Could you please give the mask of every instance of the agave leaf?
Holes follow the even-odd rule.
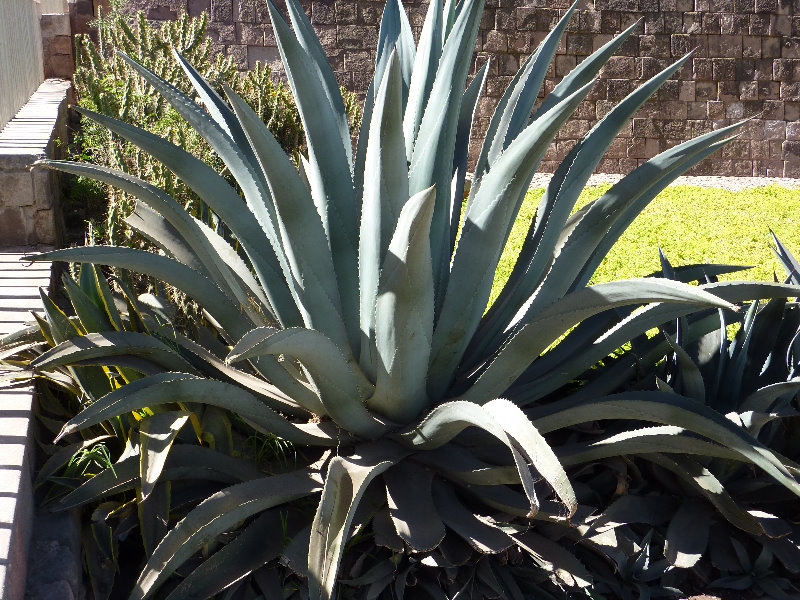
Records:
[[[561,545],[533,531],[529,531],[513,537],[514,543],[534,557],[542,566],[568,585],[586,588],[591,586],[593,579],[591,574],[575,555],[569,552]]]
[[[265,328],[254,330],[240,340],[225,361],[230,362],[242,360],[263,354],[284,354],[295,357],[304,365],[318,391],[324,410],[334,421],[347,430],[368,438],[377,436],[385,431],[385,425],[369,413],[362,402],[372,391],[372,386],[352,359],[348,360],[334,343],[319,331],[295,328],[274,332]]]
[[[164,537],[147,562],[131,595],[131,600],[142,600],[154,593],[168,577],[210,539],[250,516],[279,505],[299,499],[319,491],[321,480],[318,473],[309,469],[304,469],[289,473],[252,480],[225,489],[213,495],[197,506]]]
[[[761,535],[764,531],[758,520],[740,507],[713,474],[696,461],[683,457],[674,456],[670,457],[655,453],[643,457],[672,472],[710,502],[731,524],[754,535]]]
[[[456,479],[467,484],[485,486],[489,486],[520,483],[520,477],[515,467],[511,466],[499,466],[485,462],[451,444],[447,444],[432,451],[421,453],[413,459],[434,469],[448,479]]]
[[[450,486],[434,478],[433,491],[433,498],[438,512],[446,525],[471,545],[477,552],[494,554],[504,551],[514,543],[513,539],[501,529],[485,519],[481,519],[463,504]]]
[[[514,335],[480,376],[475,384],[461,396],[465,399],[481,403],[500,395],[513,383],[535,358],[572,326],[586,318],[617,306],[638,305],[649,302],[673,302],[728,307],[728,303],[699,288],[674,281],[650,279],[631,279],[592,286],[572,293],[542,311]]]
[[[673,394],[657,392],[626,392],[595,400],[591,403],[577,403],[570,407],[570,401],[553,404],[551,409],[559,411],[535,420],[533,425],[543,434],[579,423],[605,419],[635,419],[674,425],[704,436],[736,452],[763,470],[795,494],[800,495],[800,485],[776,456],[771,451],[741,428],[737,426],[714,410],[689,399]]]
[[[555,108],[549,116],[529,126],[509,147],[484,178],[481,187],[465,217],[460,239],[453,258],[448,287],[434,335],[430,373],[429,392],[433,398],[440,398],[445,391],[468,343],[478,324],[487,304],[496,267],[504,245],[507,226],[514,219],[519,208],[518,200],[527,188],[528,177],[540,160],[558,130],[590,90],[591,84],[577,92]]]
[[[113,329],[110,321],[101,309],[89,295],[69,276],[65,273],[62,279],[66,293],[75,312],[78,317],[79,323],[85,332],[90,333],[106,331]],[[91,271],[91,265],[86,264],[86,269],[87,273]]]
[[[528,124],[535,103],[548,68],[552,61],[562,37],[571,19],[578,2],[571,5],[555,26],[538,46],[533,54],[526,59],[510,83],[492,115],[475,168],[474,186],[477,192],[484,174],[499,156]],[[470,192],[470,204],[475,194]]]
[[[710,525],[712,521],[707,505],[697,500],[688,499],[683,502],[670,522],[666,532],[665,547],[665,555],[670,564],[678,568],[691,568],[697,564],[705,552],[708,541]]]
[[[272,192],[283,249],[293,275],[292,286],[306,326],[318,329],[327,335],[343,349],[349,348],[348,335],[342,315],[342,309],[331,250],[317,210],[292,163],[266,126],[245,102],[231,90],[226,89],[228,96],[245,131]]]
[[[374,379],[377,359],[375,347],[375,303],[378,291],[380,268],[384,261],[396,225],[404,205],[408,200],[408,176],[403,147],[401,78],[399,58],[396,52],[392,52],[387,61],[384,79],[378,91],[369,131],[364,168],[370,175],[364,182],[359,248],[360,315],[361,343],[360,362],[367,375]]]
[[[47,459],[38,472],[34,483],[36,486],[40,485],[57,472],[75,456],[79,451],[92,447],[105,440],[114,437],[110,435],[101,435],[88,440],[83,440],[58,449]]]
[[[169,283],[202,303],[224,328],[224,334],[234,337],[241,337],[249,328],[238,307],[211,281],[196,271],[172,259],[149,252],[122,247],[110,246],[86,246],[52,251],[36,255],[32,260],[65,261],[108,265],[139,272]]]
[[[379,87],[385,76],[385,72],[391,55],[396,53],[400,68],[402,82],[401,87],[401,120],[408,100],[409,86],[416,54],[416,48],[412,31],[407,16],[400,0],[388,0],[385,6],[379,30],[376,60],[373,78],[370,82],[362,108],[362,116],[353,171],[353,183],[357,195],[364,189],[364,175],[368,172],[365,167],[368,138],[372,123],[375,98]]]
[[[236,117],[220,96],[179,52],[173,47],[173,57],[183,70],[202,102],[213,119],[245,154],[250,162],[254,163],[244,132]]]
[[[784,395],[800,390],[800,378],[794,378],[788,381],[777,383],[765,386],[759,389],[745,398],[739,405],[739,410],[742,411],[750,410],[764,412],[768,411],[775,400]]]
[[[667,332],[663,332],[666,339],[673,351],[675,352],[680,370],[683,395],[693,398],[701,402],[705,402],[705,385],[700,370],[689,355]]]
[[[257,167],[250,159],[250,152],[242,150],[219,125],[190,98],[158,76],[128,57],[124,53],[117,51],[118,55],[151,84],[202,137],[206,140],[225,163],[244,193],[248,208],[256,218],[271,245],[286,282],[291,280],[291,274],[285,257],[282,252],[279,235],[275,227],[275,209],[266,184],[256,171]]]
[[[579,65],[567,74],[544,99],[542,103],[532,118],[534,120],[545,114],[564,98],[570,95],[596,77],[599,72],[609,59],[641,23],[641,18],[597,50],[593,54],[581,61]]]
[[[577,499],[560,462],[547,442],[536,429],[519,407],[505,399],[496,399],[484,405],[485,410],[500,423],[512,442],[517,446],[526,458],[528,463],[533,465],[561,499],[567,508],[568,516],[572,516],[577,508]]]
[[[437,68],[441,55],[441,36],[443,29],[443,8],[441,2],[429,3],[410,75],[408,96],[405,108],[403,123],[407,162],[411,161],[418,132],[437,72]]]
[[[114,329],[118,331],[124,331],[124,327],[122,323],[121,316],[117,307],[113,296],[105,276],[98,266],[91,264],[91,272],[94,276],[95,284],[101,302],[100,306],[104,309],[106,317],[109,319]]]
[[[251,320],[257,321],[249,301],[247,292],[238,279],[233,276],[226,260],[227,256],[220,254],[193,218],[170,196],[157,187],[129,174],[104,167],[83,163],[72,163],[64,161],[49,161],[44,164],[51,168],[76,175],[86,177],[109,184],[134,196],[162,215],[180,234],[197,256],[204,272],[226,293],[233,295],[241,307],[251,315]]]
[[[152,336],[133,332],[112,332],[92,333],[74,338],[56,346],[30,362],[33,369],[44,369],[49,367],[74,364],[107,365],[122,357],[131,356],[145,359],[148,363],[170,370],[193,371],[192,367],[171,348]]]
[[[308,52],[292,33],[272,2],[268,2],[272,25],[287,77],[305,129],[309,155],[309,168],[307,172],[312,194],[328,238],[338,283],[342,313],[353,351],[359,349],[358,322],[358,223],[360,207],[356,203],[351,174],[351,143],[342,101],[340,95],[337,107],[331,104],[330,85],[320,75],[320,69],[330,68],[321,66],[322,59],[312,50],[318,46],[308,40],[315,37],[306,30],[298,8],[293,11],[292,16],[296,31],[312,51]],[[344,118],[344,130],[339,126]]]
[[[314,70],[333,110],[333,115],[339,131],[341,142],[346,154],[348,162],[352,168],[352,144],[348,120],[338,82],[323,48],[311,24],[300,3],[296,0],[287,0],[286,4],[297,40],[312,60]],[[298,109],[301,101],[297,99]],[[316,118],[316,114],[311,118]]]
[[[783,265],[790,283],[797,285],[800,285],[800,264],[787,248],[781,242],[771,229],[770,233],[773,239],[775,245],[773,250]]]
[[[253,465],[238,458],[231,457],[211,449],[193,445],[181,444],[173,447],[164,466],[161,477],[165,481],[180,479],[201,479],[229,484],[258,477],[262,475]],[[68,510],[110,495],[132,489],[140,480],[140,460],[138,452],[125,456],[112,466],[102,471],[62,498],[55,508],[57,510]]]
[[[118,120],[78,107],[79,112],[143,149],[179,176],[227,225],[242,245],[269,299],[269,304],[275,308],[276,316],[283,326],[298,326],[302,321],[290,293],[275,254],[258,222],[249,210],[241,210],[244,203],[239,195],[214,169],[177,146],[156,135]]]
[[[415,551],[428,551],[437,547],[445,536],[445,527],[433,503],[431,487],[433,482],[433,471],[404,461],[390,469],[383,475],[391,520],[398,535]]]
[[[538,456],[539,447],[536,441],[524,436],[520,439],[512,439],[505,430],[504,426],[518,427],[504,421],[500,422],[492,414],[492,406],[484,406],[461,400],[457,400],[438,405],[416,426],[396,435],[397,440],[413,449],[428,450],[439,448],[450,441],[467,427],[474,426],[484,430],[508,447],[511,452],[524,489],[531,505],[531,515],[538,511],[538,501],[534,489],[534,483],[526,457]],[[504,400],[499,400],[493,408],[503,407]],[[545,464],[544,468],[552,473],[552,465]],[[560,489],[559,494],[563,493],[568,497],[568,492]],[[539,466],[534,462],[533,467]]]
[[[259,431],[272,434],[295,443],[314,445],[336,445],[339,441],[337,436],[331,437],[318,425],[310,424],[301,425],[291,423],[268,407],[250,393],[235,385],[198,377],[185,373],[172,372],[155,375],[134,381],[112,392],[90,405],[63,426],[59,438],[116,416],[146,407],[177,403],[195,403],[206,404],[233,411]]]
[[[142,420],[139,427],[140,439],[140,461],[141,501],[144,502],[152,492],[163,470],[170,449],[175,438],[180,430],[188,421],[190,413],[186,411],[171,411],[157,413]]]
[[[140,533],[144,549],[145,555],[150,556],[160,540],[165,536],[168,529],[170,506],[170,482],[165,483],[158,483],[150,492],[147,497],[139,497],[136,506],[138,516]]]
[[[577,348],[557,359],[555,355],[549,369],[546,361],[538,368],[538,360],[532,367],[531,375],[522,386],[515,386],[513,397],[520,405],[527,405],[557,389],[571,380],[640,333],[696,311],[701,306],[688,304],[682,305],[668,303],[649,306],[627,317],[593,341],[588,340],[579,342]],[[720,282],[699,286],[716,296],[733,304],[756,298],[780,297],[800,292],[799,288],[764,282]]]
[[[308,574],[309,598],[327,600],[332,597],[341,558],[357,507],[369,483],[376,477],[404,458],[407,452],[387,440],[359,446],[355,455],[347,457],[337,456],[332,459],[329,465],[321,500],[314,518],[308,553]]]
[[[305,417],[309,417],[313,411],[305,407],[306,397],[311,397],[315,403],[320,404],[313,391],[285,371],[276,360],[270,364],[270,369],[265,369],[265,361],[259,360],[257,364],[260,372],[264,374],[268,381],[230,366],[199,344],[180,334],[173,332],[172,340],[203,363],[199,368],[206,376],[235,383],[248,390],[273,409],[283,414]],[[281,389],[285,384],[289,391]]]
[[[590,443],[561,446],[555,449],[559,461],[565,466],[572,466],[589,463],[611,457],[635,454],[645,454],[655,452],[666,453],[693,454],[705,457],[714,457],[737,461],[747,460],[735,452],[717,444],[685,434],[684,428],[672,426],[657,426],[628,431],[610,436]]]
[[[450,220],[450,233],[449,248],[455,248],[458,232],[464,197],[469,156],[469,150],[472,128],[479,100],[485,87],[490,62],[487,60],[473,78],[463,95],[457,127],[453,168],[453,183],[451,187]]]
[[[427,406],[426,379],[433,327],[434,311],[433,278],[429,240],[430,228],[436,194],[431,188],[411,197],[403,208],[381,269],[375,312],[375,335],[378,358],[375,393],[367,402],[371,408],[395,421],[405,423],[415,417]]]
[[[431,252],[437,302],[441,303],[447,283],[448,270],[451,256],[450,239],[450,194],[454,156],[454,148],[461,103],[484,2],[483,0],[465,0],[464,5],[444,46],[434,82],[427,100],[410,162],[409,179],[409,192],[414,195],[434,185],[437,192],[431,229]]]
[[[530,261],[526,278],[536,280],[544,273],[548,263],[552,263],[537,291],[536,298],[529,309],[534,315],[538,306],[545,306],[569,290],[581,265],[581,258],[586,255],[583,244],[575,244],[573,240],[581,241],[584,227],[577,225],[576,230],[560,247],[555,245],[561,230],[578,197],[610,144],[624,125],[659,87],[686,62],[691,55],[686,55],[643,84],[619,103],[594,126],[570,151],[568,155],[561,163],[541,200],[533,233],[531,240],[537,240],[535,254]],[[604,234],[605,220],[601,225],[593,223],[592,229]],[[580,223],[586,223],[597,206],[592,206]],[[637,190],[642,191],[648,188],[640,181]],[[537,121],[546,118],[546,112]]]
[[[176,600],[184,598],[208,599],[221,592],[233,583],[278,557],[282,548],[284,536],[280,513],[273,509],[264,512],[251,523],[233,540],[226,544],[209,558],[204,561],[171,591],[166,600]]]
[[[161,214],[153,210],[145,203],[137,202],[134,211],[123,220],[126,224],[160,248],[169,256],[202,273],[208,277],[208,273],[204,269],[197,256],[183,237]]]

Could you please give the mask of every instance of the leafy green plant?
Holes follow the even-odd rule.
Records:
[[[459,230],[472,119],[489,65],[465,85],[484,2],[431,2],[418,46],[398,0],[388,1],[381,25],[376,65],[355,152],[342,96],[310,23],[296,0],[287,1],[293,32],[273,4],[268,5],[285,70],[306,134],[308,156],[295,165],[256,113],[228,86],[225,101],[179,53],[175,56],[207,110],[154,72],[118,52],[209,143],[241,188],[243,199],[215,170],[163,137],[95,112],[84,114],[145,150],[193,190],[230,232],[235,247],[154,184],[103,166],[51,161],[45,165],[116,186],[139,199],[129,222],[161,249],[161,254],[117,246],[71,247],[30,258],[80,262],[92,274],[101,333],[92,328],[58,339],[51,332],[67,317],[50,314],[40,329],[49,343],[24,342],[35,356],[15,372],[63,380],[63,369],[102,371],[109,390],[73,385],[85,407],[58,434],[62,440],[94,427],[111,427],[126,445],[115,464],[67,494],[59,506],[75,506],[136,491],[95,509],[94,523],[102,530],[113,515],[119,537],[138,520],[147,560],[130,598],[213,596],[220,592],[267,597],[487,597],[590,593],[593,578],[569,547],[615,560],[633,580],[659,572],[647,562],[641,536],[612,543],[580,527],[590,521],[564,468],[637,453],[720,453],[754,465],[796,495],[800,485],[783,460],[740,427],[709,407],[669,392],[581,396],[561,394],[612,351],[646,331],[708,307],[724,309],[747,299],[797,294],[795,286],[765,283],[709,283],[697,286],[663,278],[635,279],[588,286],[593,271],[636,214],[673,179],[730,140],[738,124],[683,143],[650,160],[573,216],[570,210],[608,145],[627,120],[687,59],[668,67],[613,108],[569,153],[546,191],[510,278],[492,307],[486,311],[495,268],[533,174],[551,140],[592,88],[597,72],[634,29],[629,28],[581,63],[536,107],[537,97],[574,5],[521,68],[497,107],[482,147]],[[162,301],[108,294],[96,265],[137,272],[177,287],[202,306],[206,319],[187,332],[174,325]],[[237,426],[292,442],[298,459],[267,474],[235,460]],[[580,440],[580,423],[613,421],[623,439]],[[677,271],[685,282],[731,268],[691,265]],[[168,489],[188,477],[200,483],[178,499]],[[642,433],[641,421],[662,425]]]

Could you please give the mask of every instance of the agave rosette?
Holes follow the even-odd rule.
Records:
[[[616,454],[678,450],[693,440],[755,464],[796,494],[800,486],[781,461],[740,427],[706,407],[671,393],[626,394],[539,404],[616,348],[649,329],[705,307],[725,308],[744,299],[797,293],[791,285],[694,285],[652,277],[588,286],[593,271],[636,214],[672,180],[730,140],[739,125],[728,126],[672,148],[642,165],[585,208],[571,215],[574,203],[610,142],[646,99],[685,63],[685,57],[646,82],[607,114],[567,155],[548,186],[511,277],[491,310],[486,311],[495,269],[533,173],[558,130],[589,93],[602,66],[633,30],[633,26],[589,56],[536,107],[545,73],[575,7],[570,8],[514,77],[491,120],[464,204],[471,123],[488,73],[488,63],[466,84],[483,5],[481,0],[432,2],[417,46],[400,2],[390,0],[382,18],[374,79],[367,93],[355,152],[338,85],[310,23],[296,0],[286,1],[293,31],[271,3],[270,12],[283,64],[306,131],[308,154],[296,166],[245,102],[227,89],[227,102],[184,60],[178,58],[206,109],[145,68],[128,61],[211,145],[239,184],[242,197],[215,170],[158,136],[101,114],[82,112],[160,160],[198,194],[227,229],[220,233],[195,219],[162,190],[127,174],[87,164],[50,161],[47,166],[115,185],[139,199],[127,222],[162,250],[160,254],[122,247],[76,247],[32,257],[109,266],[141,273],[178,288],[201,305],[212,333],[193,337],[176,331],[158,308],[140,306],[130,293],[119,309],[99,282],[108,328],[76,328],[29,364],[38,373],[113,374],[113,389],[96,394],[88,384],[79,386],[90,402],[60,433],[68,436],[137,411],[150,411],[118,463],[68,494],[61,505],[74,506],[125,489],[136,489],[146,513],[159,482],[192,477],[185,443],[174,443],[188,421],[203,440],[203,416],[213,408],[305,450],[302,467],[267,476],[240,468],[227,476],[240,482],[208,496],[172,528],[149,534],[148,560],[130,598],[148,598],[211,541],[239,534],[174,587],[169,598],[212,596],[278,556],[306,577],[309,598],[331,598],[346,545],[356,528],[396,558],[441,556],[446,540],[463,540],[478,553],[521,552],[562,585],[588,586],[586,578],[565,576],[557,546],[529,529],[535,522],[566,523],[580,508],[563,466],[544,435],[595,419],[654,421],[684,431],[655,433],[561,453],[567,465]],[[294,529],[291,541],[244,561],[236,557],[258,540],[281,535],[276,512],[307,498],[317,507],[312,521]],[[384,573],[374,594],[390,594],[399,570]],[[207,470],[220,478],[226,463],[216,455]],[[49,329],[72,322],[52,311]],[[700,269],[685,268],[684,280],[699,279]]]

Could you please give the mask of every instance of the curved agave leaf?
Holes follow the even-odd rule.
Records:
[[[266,511],[257,517],[252,523],[248,524],[238,536],[204,561],[170,592],[166,600],[176,600],[188,598],[203,599],[211,598],[232,584],[280,555],[284,538],[280,513],[275,509]]]
[[[146,238],[153,244],[163,250],[166,255],[208,276],[194,251],[190,247],[182,235],[160,214],[144,203],[137,202],[134,211],[123,220],[127,225]]]
[[[549,407],[552,413],[534,420],[533,424],[541,433],[545,433],[584,422],[607,419],[631,419],[656,422],[678,426],[706,437],[736,452],[760,468],[795,494],[800,495],[800,484],[773,453],[756,439],[711,408],[676,394],[657,392],[626,392],[595,400],[590,403],[564,401],[555,403]]]
[[[337,456],[330,461],[321,500],[312,524],[308,555],[308,574],[309,596],[312,600],[329,600],[332,596],[343,551],[356,509],[366,488],[373,479],[404,458],[409,452],[387,441],[359,445],[356,454],[347,457]]]
[[[242,245],[269,299],[269,303],[275,310],[280,323],[285,326],[296,326],[302,322],[274,252],[258,222],[249,210],[241,210],[244,201],[236,192],[213,168],[167,140],[147,131],[84,108],[76,107],[81,113],[146,151],[172,171],[197,194],[227,225]]]
[[[672,302],[727,307],[728,303],[699,288],[674,281],[650,279],[631,279],[592,286],[569,294],[539,313],[534,319],[522,327],[502,349],[474,384],[461,397],[466,400],[482,403],[503,393],[542,352],[572,326],[586,318],[617,306],[638,305],[650,302]]]
[[[130,597],[131,600],[143,600],[153,594],[169,576],[209,540],[248,517],[276,506],[308,496],[320,490],[321,479],[318,473],[309,468],[288,473],[252,480],[224,489],[202,502],[172,529],[168,533],[159,544],[145,566]]]
[[[758,520],[738,505],[715,476],[698,462],[684,457],[670,457],[655,453],[643,457],[672,472],[707,499],[730,523],[743,530],[756,535],[761,535],[764,531]]]
[[[447,444],[432,451],[425,452],[414,456],[414,460],[435,469],[447,479],[456,479],[467,484],[485,486],[512,484],[520,484],[520,475],[514,466],[499,466],[485,462],[475,457],[470,453],[452,444]]]
[[[404,157],[402,119],[402,98],[400,60],[396,52],[392,52],[387,61],[384,78],[377,93],[366,149],[364,168],[370,175],[364,182],[359,247],[360,324],[361,332],[360,363],[366,374],[374,380],[377,360],[375,346],[375,303],[378,291],[380,271],[394,231],[404,205],[409,199],[407,166]]]
[[[612,457],[636,454],[660,453],[693,454],[705,457],[714,457],[737,461],[746,461],[746,458],[723,446],[686,434],[686,430],[680,427],[666,425],[637,429],[613,435],[603,439],[591,442],[558,447],[554,450],[560,462],[565,466],[574,466]]]
[[[690,499],[683,502],[670,522],[666,532],[665,547],[665,556],[672,565],[679,568],[691,568],[697,564],[705,552],[709,536],[709,529],[712,521],[710,512],[706,504],[695,500]]]
[[[506,238],[505,232],[515,217],[519,207],[517,200],[527,187],[528,177],[540,160],[559,128],[569,117],[591,88],[592,83],[578,91],[555,108],[549,116],[529,126],[509,147],[485,177],[465,219],[452,263],[448,287],[434,334],[430,373],[429,392],[433,398],[439,398],[444,394],[464,351],[478,324],[487,304],[496,268]]]
[[[343,321],[343,306],[340,300],[331,249],[320,219],[320,215],[293,164],[263,122],[242,99],[231,90],[226,89],[228,96],[244,129],[270,187],[276,210],[275,218],[279,228],[284,252],[293,276],[291,284],[306,326],[318,329],[327,335],[343,349],[347,349],[350,344],[347,330]]]
[[[415,417],[427,406],[426,379],[433,327],[434,307],[433,278],[429,240],[430,228],[436,195],[431,188],[411,197],[403,208],[381,269],[375,312],[375,333],[377,356],[375,394],[366,401],[370,407],[394,421],[405,423]]]
[[[338,436],[329,437],[320,426],[313,424],[294,424],[274,412],[250,393],[235,385],[207,379],[184,373],[173,372],[155,375],[132,382],[112,392],[90,405],[63,426],[59,438],[116,416],[146,407],[177,403],[200,403],[227,409],[237,414],[259,431],[272,434],[295,443],[314,445],[337,445],[340,441]]]
[[[738,407],[740,411],[750,410],[755,411],[765,412],[769,410],[775,400],[784,395],[790,393],[800,390],[800,378],[794,378],[788,381],[772,384],[763,387],[748,396],[740,403]]]
[[[86,177],[109,184],[134,196],[164,217],[179,233],[196,255],[203,273],[208,275],[221,289],[225,293],[233,295],[254,322],[259,322],[248,299],[248,294],[239,280],[234,275],[225,259],[230,257],[223,254],[210,242],[206,233],[202,231],[198,223],[170,196],[157,187],[129,174],[104,167],[83,163],[72,163],[65,161],[48,161],[44,163],[47,167],[76,175]]]
[[[405,460],[383,474],[385,484],[390,518],[396,533],[413,549],[420,552],[432,550],[440,544],[445,535],[445,526],[434,505],[432,496],[433,472]]]
[[[504,551],[514,543],[513,539],[504,531],[487,520],[479,518],[474,512],[463,505],[451,487],[435,479],[433,487],[433,496],[436,507],[444,523],[472,546],[476,550],[486,554],[490,553],[494,554]]]
[[[541,462],[541,471],[561,499],[565,501],[569,514],[575,511],[574,493],[568,481],[561,477],[562,470],[547,443],[523,423],[511,422],[521,418],[528,422],[527,418],[510,407],[511,403],[503,398],[489,402],[484,406],[461,400],[448,402],[435,407],[416,427],[396,435],[397,439],[411,448],[423,450],[437,449],[447,443],[467,427],[474,426],[484,430],[502,442],[512,453],[521,482],[531,504],[531,513],[538,511],[538,500],[535,494],[533,481],[528,464],[538,469]],[[506,428],[515,434],[510,436]]]
[[[800,264],[797,260],[791,253],[786,246],[782,244],[772,230],[769,231],[773,239],[774,245],[773,250],[783,265],[790,283],[800,285]]]
[[[299,360],[306,369],[318,391],[324,411],[340,426],[361,436],[372,439],[385,431],[386,426],[369,413],[362,402],[372,391],[372,386],[360,371],[353,360],[347,360],[337,345],[318,331],[296,328],[276,331],[263,328],[252,331],[238,342],[226,360],[233,362],[265,354],[286,354]]]
[[[52,251],[30,257],[31,260],[65,261],[108,265],[139,272],[169,283],[202,303],[217,321],[221,323],[227,335],[234,337],[240,337],[249,329],[239,309],[216,285],[196,271],[172,259],[149,252],[130,248],[111,246],[86,246]]]
[[[163,470],[171,446],[178,433],[188,420],[191,413],[185,411],[172,411],[153,414],[142,421],[139,428],[140,438],[140,461],[141,501],[145,502],[152,492]]]
[[[78,323],[84,332],[93,333],[112,330],[113,326],[98,304],[96,304],[96,299],[91,298],[71,277],[66,274],[61,278],[66,293],[78,318]],[[86,273],[90,273],[92,265],[87,265]]]
[[[221,453],[211,449],[187,444],[179,444],[171,449],[161,474],[161,478],[166,481],[182,479],[198,479],[219,482],[228,484],[257,478],[264,475],[250,463]],[[57,510],[68,510],[113,494],[133,489],[140,480],[140,458],[138,454],[130,454],[110,467],[102,471],[62,498],[55,508]]]
[[[351,145],[346,117],[340,94],[337,107],[331,104],[330,86],[320,72],[331,69],[314,50],[319,43],[310,41],[316,38],[300,16],[302,10],[295,8],[291,15],[298,35],[305,40],[305,48],[291,32],[271,0],[268,6],[275,36],[290,86],[305,129],[309,155],[309,165],[306,171],[311,187],[311,192],[327,235],[334,264],[341,302],[342,315],[348,331],[351,346],[356,352],[359,347],[358,324],[358,223],[360,207],[356,203],[351,174]]]
[[[56,346],[30,362],[33,369],[43,369],[55,366],[80,364],[97,365],[113,364],[119,358],[129,356],[141,358],[151,365],[155,365],[167,370],[193,371],[192,367],[172,348],[150,335],[132,332],[113,332],[92,333],[74,338]]]

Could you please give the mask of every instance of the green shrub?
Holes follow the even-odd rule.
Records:
[[[482,147],[459,231],[472,119],[489,65],[465,85],[483,8],[482,0],[431,2],[418,46],[399,0],[389,0],[382,20],[374,79],[366,97],[356,151],[338,84],[298,0],[287,0],[294,33],[272,3],[268,8],[306,136],[308,155],[295,164],[245,100],[227,87],[225,101],[186,60],[176,57],[209,112],[133,59],[124,59],[207,140],[237,182],[243,197],[211,168],[163,138],[99,113],[85,114],[150,153],[191,187],[231,234],[227,240],[188,213],[181,204],[158,187],[122,172],[82,163],[48,162],[47,166],[119,187],[138,198],[131,220],[163,253],[111,245],[64,249],[31,258],[82,262],[78,281],[64,281],[76,317],[69,318],[49,301],[39,329],[3,338],[4,354],[15,355],[11,377],[37,376],[59,382],[82,406],[57,436],[69,444],[48,464],[50,474],[102,435],[114,441],[113,465],[86,480],[72,476],[56,508],[93,505],[90,568],[99,575],[95,597],[109,596],[108,567],[138,526],[142,569],[130,598],[258,597],[273,598],[514,598],[568,596],[647,597],[665,585],[673,565],[663,537],[648,504],[674,501],[647,497],[615,528],[614,501],[625,492],[626,470],[657,456],[731,457],[765,473],[790,495],[800,495],[795,467],[713,408],[671,391],[619,390],[601,367],[610,352],[656,328],[707,309],[731,309],[742,300],[797,294],[799,287],[774,283],[717,283],[713,278],[731,268],[697,264],[669,270],[671,276],[587,285],[600,262],[638,213],[677,176],[728,142],[739,125],[732,125],[671,148],[629,174],[596,201],[571,215],[576,200],[610,143],[631,116],[687,59],[672,64],[614,107],[571,151],[550,181],[508,281],[490,309],[485,311],[497,265],[534,171],[557,132],[588,94],[601,68],[633,30],[632,26],[579,64],[537,107],[538,94],[575,5],[523,65],[496,109]],[[98,264],[143,274],[180,289],[202,306],[204,318],[178,328],[165,301],[133,294],[122,280],[115,298]],[[717,519],[731,519],[728,504],[717,506]]]

